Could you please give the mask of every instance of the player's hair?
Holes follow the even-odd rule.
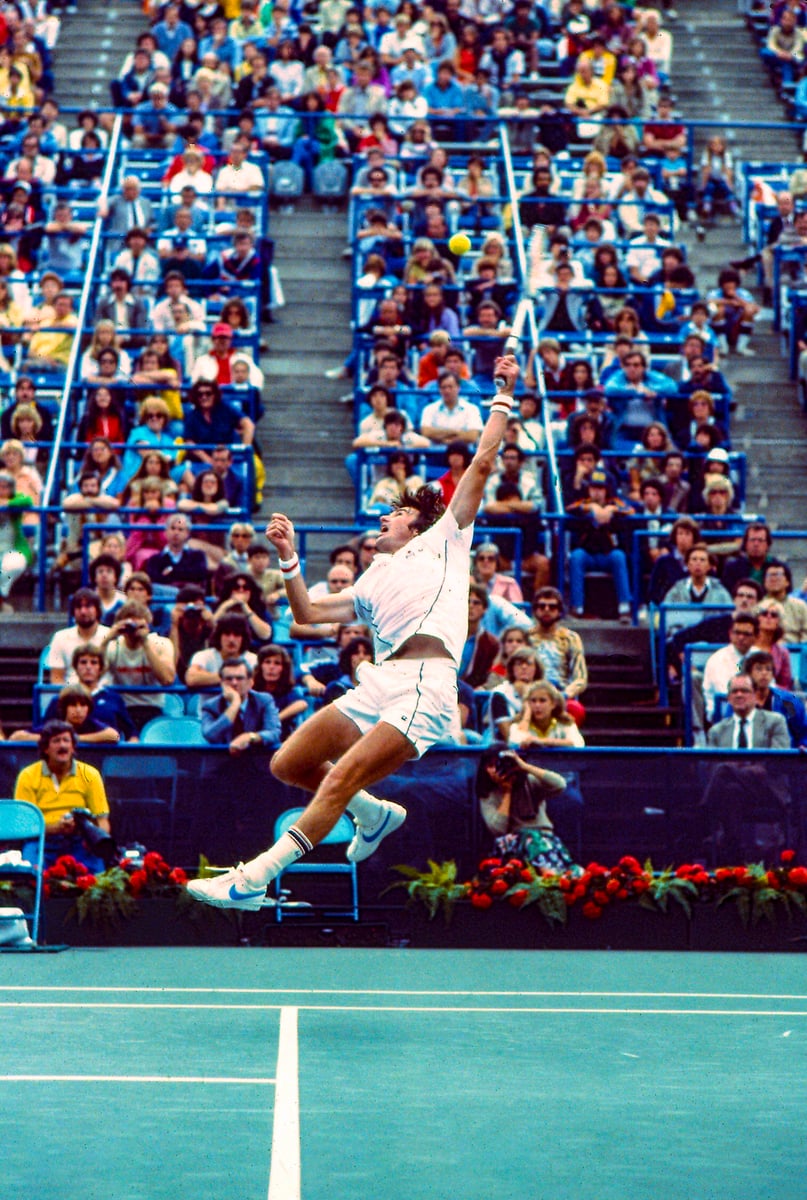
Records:
[[[419,534],[431,527],[445,513],[445,506],[441,493],[429,484],[424,484],[414,491],[405,489],[400,498],[393,503],[392,507],[396,510],[404,508],[411,508],[417,510],[418,515],[410,526]]]

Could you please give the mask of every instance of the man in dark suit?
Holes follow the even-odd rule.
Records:
[[[208,573],[207,562],[203,551],[188,548],[186,544],[190,538],[191,528],[189,518],[183,514],[173,514],[167,519],[165,527],[166,545],[160,553],[151,557],[146,564],[146,571],[152,582],[179,588],[183,584],[197,583],[203,586],[207,585]]]
[[[253,682],[251,672],[245,658],[225,659],[220,668],[221,694],[207,699],[201,707],[202,732],[206,740],[215,745],[229,745],[230,754],[240,754],[253,747],[266,747],[280,742],[280,722],[277,708],[270,694],[252,692]]]
[[[204,737],[212,745],[229,747],[229,755],[216,755],[213,762],[206,764],[206,777],[214,804],[202,797],[200,803],[200,818],[206,831],[205,843],[215,862],[231,861],[241,847],[246,846],[256,854],[271,836],[274,817],[265,800],[265,782],[269,758],[258,749],[280,745],[281,731],[278,710],[271,695],[252,691],[252,675],[245,657],[225,658],[218,670],[222,693],[205,700],[200,712]]]
[[[124,177],[120,193],[110,198],[109,203],[99,203],[99,215],[106,220],[106,232],[123,236],[133,227],[144,228],[151,231],[155,224],[152,204],[150,200],[142,195],[140,180],[134,175]]]
[[[790,797],[786,776],[778,776],[778,764],[741,764],[735,761],[717,766],[707,786],[702,803],[706,811],[713,837],[713,852],[719,839],[721,864],[734,865],[759,858],[761,849],[755,835],[755,824],[779,825],[785,831]],[[707,746],[727,750],[788,750],[792,746],[784,716],[757,707],[753,681],[748,674],[736,674],[729,684],[728,701],[733,713],[711,727],[707,736]],[[770,846],[771,851],[778,850],[780,846]]]
[[[145,330],[150,327],[147,306],[141,298],[131,295],[131,278],[128,272],[122,268],[115,268],[110,274],[109,280],[110,290],[96,305],[94,317],[95,322],[104,319],[112,320],[121,339],[121,344],[128,347],[139,346],[145,343],[145,333],[138,336],[127,336],[130,330]]]

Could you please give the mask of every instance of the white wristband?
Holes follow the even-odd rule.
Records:
[[[500,393],[496,397],[491,406],[491,412],[496,412],[501,413],[506,416],[509,416],[512,410],[514,402],[513,397]]]
[[[279,558],[279,567],[281,571],[291,570],[299,566],[299,558],[296,551],[291,558],[286,560]]]
[[[286,569],[281,568],[284,582],[285,583],[298,576],[302,573],[298,562],[296,566]]]

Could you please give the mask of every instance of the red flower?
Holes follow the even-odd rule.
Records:
[[[471,902],[473,906],[479,909],[488,909],[493,903],[492,897],[486,893],[482,893],[478,892],[471,895]]]
[[[634,879],[631,886],[635,894],[641,894],[647,891],[650,885],[648,880],[643,877]]]
[[[517,870],[524,868],[525,864],[521,859],[517,858],[513,858],[508,861],[508,866]]]
[[[129,878],[128,883],[129,888],[133,895],[137,896],[141,893],[148,882],[148,877],[146,871],[141,868],[133,872]]]
[[[582,908],[582,913],[587,919],[594,920],[599,919],[602,915],[602,908],[597,904],[589,900]]]
[[[51,880],[55,879],[60,880],[68,878],[68,870],[58,861],[46,871],[46,877]]]
[[[492,883],[490,890],[491,894],[495,896],[502,895],[509,890],[509,886],[506,880],[499,878]]]
[[[768,871],[766,877],[766,881],[771,888],[775,890],[780,890],[781,887],[779,879],[774,871]]]
[[[175,867],[170,873],[169,878],[170,882],[179,885],[185,885],[188,881],[188,877],[184,870],[179,867]]]
[[[488,858],[481,861],[479,869],[482,870],[486,870],[495,867],[501,866],[502,859],[498,858]]]
[[[81,890],[88,890],[94,886],[96,882],[95,876],[91,874],[82,874],[84,875],[79,875],[75,881],[76,886]]]
[[[572,881],[568,876],[564,875],[559,878],[558,885],[561,891],[565,893],[572,891],[573,886]]]
[[[493,879],[497,879],[502,878],[507,874],[507,868],[502,867],[498,867],[491,870],[490,874]]]
[[[621,884],[618,878],[611,878],[606,885],[605,891],[610,894],[617,893],[621,888]]]
[[[629,894],[628,890],[622,886],[616,894],[618,899],[623,900],[628,898]]]
[[[682,864],[677,869],[675,873],[676,877],[684,878],[693,872],[694,868],[691,864]]]
[[[795,860],[796,853],[794,849],[784,849],[779,856],[782,863],[789,863]]]
[[[715,877],[718,882],[724,882],[733,877],[733,871],[728,868],[718,868],[715,872]]]
[[[641,866],[636,858],[632,856],[623,856],[619,861],[619,866],[631,872],[631,873],[640,874],[642,870]]]
[[[797,867],[790,870],[788,878],[790,883],[801,886],[807,885],[807,868],[803,867]]]
[[[80,865],[74,856],[66,855],[60,857],[57,861],[57,863],[62,865],[67,871],[76,872]],[[78,871],[79,874],[84,873],[84,871]]]
[[[532,882],[533,874],[531,870],[526,868],[519,872],[519,878],[524,882]]]
[[[510,904],[514,907],[520,907],[524,904],[530,894],[527,889],[519,889],[513,892],[508,898]]]
[[[604,907],[610,903],[610,897],[606,890],[599,889],[594,892],[593,897],[594,902],[600,907]]]
[[[692,875],[692,882],[701,887],[707,886],[710,882],[710,877],[707,872],[701,870]]]

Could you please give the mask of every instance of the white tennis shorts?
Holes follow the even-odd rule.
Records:
[[[423,659],[389,659],[379,665],[363,661],[358,667],[358,685],[334,701],[335,706],[355,723],[363,735],[382,720],[397,729],[412,743],[419,758],[431,745],[449,738],[452,720],[457,710],[457,676],[455,664],[446,658]]]

